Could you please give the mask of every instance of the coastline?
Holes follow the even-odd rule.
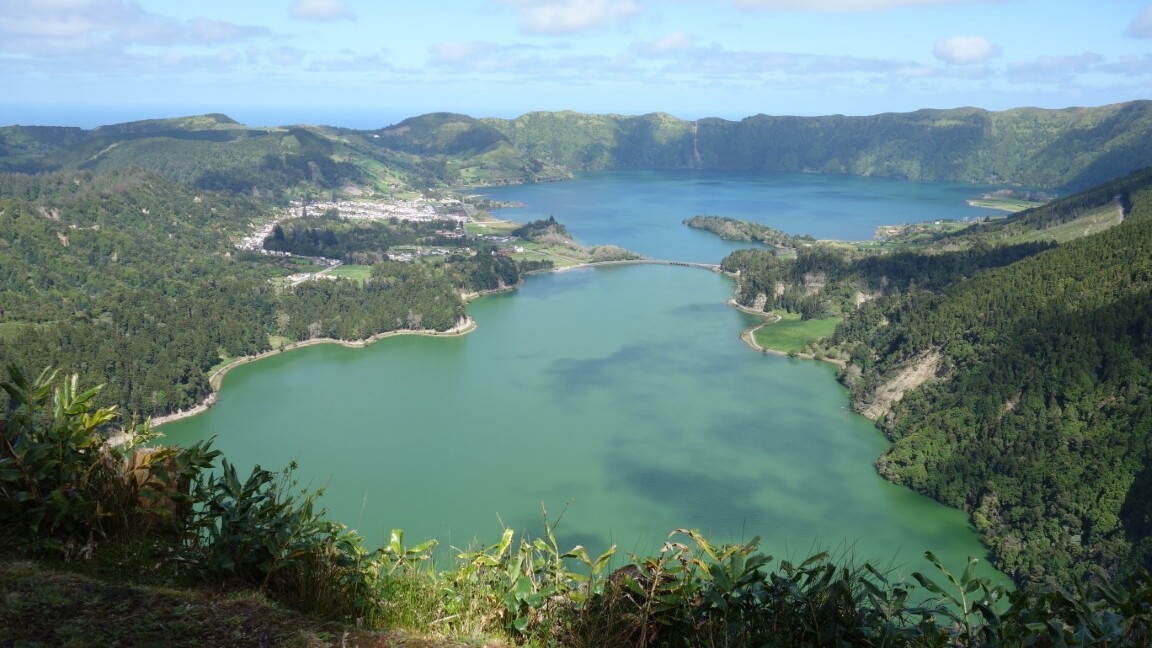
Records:
[[[459,337],[468,334],[477,328],[477,323],[469,316],[465,316],[454,326],[444,331],[439,331],[432,329],[402,329],[379,333],[363,339],[350,341],[331,338],[315,338],[292,343],[278,348],[252,355],[236,358],[212,372],[209,376],[209,383],[212,391],[204,400],[191,408],[160,416],[150,418],[151,427],[158,427],[168,423],[197,415],[210,409],[217,401],[223,378],[231,370],[242,365],[295,349],[322,344],[336,344],[349,348],[363,348],[379,340],[394,336],[411,335],[433,337]]]

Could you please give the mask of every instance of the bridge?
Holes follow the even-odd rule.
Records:
[[[721,265],[696,262],[690,262],[669,260],[647,259],[633,259],[631,260],[623,260],[594,262],[587,264],[594,267],[617,265],[637,265],[641,264],[678,266],[705,269],[714,272],[721,272]]]

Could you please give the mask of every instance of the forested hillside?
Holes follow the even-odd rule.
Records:
[[[527,158],[509,144],[501,134],[468,117],[438,114],[411,119],[392,128],[370,131],[314,126],[248,128],[221,114],[134,122],[91,129],[12,126],[0,128],[0,172],[47,172],[63,170],[101,171],[144,167],[169,178],[207,190],[230,190],[281,203],[303,191],[330,193],[353,188],[385,193],[462,183],[493,184],[567,178],[568,172]]]
[[[92,129],[11,126],[0,128],[0,171],[101,170],[138,165],[205,189],[227,189],[280,200],[304,187],[329,193],[352,187],[385,192],[416,188],[490,185],[558,180],[582,170],[623,169],[720,169],[847,174],[1071,190],[1085,189],[1152,164],[1152,100],[1097,107],[1050,110],[1024,108],[998,112],[967,108],[860,116],[796,117],[757,115],[738,121],[711,118],[689,121],[661,113],[636,116],[582,114],[571,112],[533,112],[514,119],[480,119],[452,113],[429,113],[371,131],[326,126],[250,128],[219,114],[127,123]]]
[[[810,317],[833,311],[847,316],[823,351],[849,362],[843,374],[859,409],[875,418],[894,443],[877,462],[882,475],[970,512],[999,566],[1023,583],[1069,583],[1097,568],[1118,574],[1152,564],[1152,477],[1152,276],[1152,173],[1145,171],[1064,201],[942,238],[932,250],[859,255],[833,250],[802,250],[794,261],[763,251],[741,251],[724,260],[726,269],[742,272],[737,297],[747,305],[792,310]],[[1078,223],[1077,217],[1103,209],[1124,213],[1123,223],[1058,245],[1032,242],[993,246],[991,242]]]
[[[1146,190],[1132,195],[1132,208],[1123,224],[956,284],[938,294],[915,292],[900,300],[880,300],[868,305],[838,333],[837,341],[853,348],[853,355],[866,361],[853,392],[865,403],[880,385],[919,361],[937,363],[936,379],[905,395],[885,418],[884,426],[895,444],[877,462],[882,474],[970,512],[1002,567],[1023,580],[1065,579],[1094,565],[1115,571],[1129,563],[1150,565],[1147,538],[1152,511],[1146,473],[1152,454],[1152,232],[1152,192]]]
[[[192,406],[210,393],[207,372],[224,359],[266,351],[273,345],[319,337],[359,340],[381,332],[404,328],[449,329],[465,316],[461,292],[496,288],[519,280],[520,268],[507,259],[489,254],[461,257],[439,265],[377,262],[368,281],[307,281],[291,287],[282,278],[311,264],[309,259],[261,256],[233,248],[232,241],[251,230],[251,222],[270,218],[270,208],[240,194],[200,190],[139,169],[100,173],[0,174],[0,358],[24,367],[54,366],[78,374],[89,384],[108,383],[101,397],[132,412],[154,415]],[[380,247],[359,252],[383,261]],[[350,231],[356,229],[338,220],[331,225]]]
[[[741,169],[882,176],[924,180],[953,180],[978,183],[1083,189],[1152,164],[1152,102],[1141,101],[1102,107],[1059,110],[1021,109],[993,112],[971,108],[894,113],[857,117],[838,116],[796,117],[758,115],[736,122],[713,118],[690,122],[660,113],[641,116],[602,116],[573,113],[531,113],[512,120],[484,120],[507,135],[516,145],[532,155],[573,169],[666,168]]]

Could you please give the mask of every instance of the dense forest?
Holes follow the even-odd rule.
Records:
[[[852,347],[854,356],[869,359],[853,388],[858,398],[867,400],[878,384],[926,355],[939,354],[939,378],[908,394],[890,412],[884,425],[895,444],[877,462],[883,474],[971,513],[1002,567],[1022,580],[1066,580],[1096,565],[1117,573],[1128,563],[1150,565],[1146,536],[1152,493],[1135,481],[1152,459],[1152,281],[1152,193],[1145,191],[1132,196],[1133,206],[1123,224],[948,287],[938,295],[915,292],[898,301],[876,300],[837,335],[837,341]]]
[[[271,257],[235,249],[231,241],[250,230],[251,221],[271,218],[270,208],[241,194],[204,190],[136,169],[98,173],[0,174],[0,357],[24,367],[57,366],[93,384],[107,384],[100,396],[129,410],[152,416],[191,406],[209,395],[208,372],[224,359],[266,351],[277,345],[320,337],[355,340],[395,329],[450,329],[466,316],[461,294],[515,285],[527,268],[487,248],[474,253],[455,239],[456,252],[439,263],[398,263],[385,260],[389,243],[420,238],[442,223],[357,225],[338,218],[319,219],[314,227],[287,221],[284,243],[312,241],[310,232],[340,232],[342,237],[323,249],[300,250],[374,262],[369,280],[306,281],[294,286],[276,280],[313,263],[306,257]]]
[[[1113,575],[1152,565],[1149,463],[1152,459],[1152,213],[1152,174],[1145,171],[1062,202],[940,237],[937,248],[862,254],[830,249],[801,250],[795,260],[758,250],[736,252],[724,261],[725,268],[740,273],[738,300],[751,307],[790,310],[811,318],[831,311],[846,316],[824,351],[847,362],[842,377],[852,390],[857,408],[875,417],[894,443],[876,463],[884,476],[970,512],[999,566],[1022,583],[1072,583],[1099,568]],[[1028,239],[1037,228],[1057,228],[1101,208],[1123,211],[1123,223],[1064,243],[1024,242],[992,246],[990,240]],[[902,398],[890,396],[902,382]],[[920,372],[922,382],[907,382]]]

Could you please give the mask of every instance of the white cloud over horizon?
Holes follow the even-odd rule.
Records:
[[[1095,53],[1087,52],[1075,55],[1043,56],[1033,61],[1011,63],[1008,67],[1008,77],[1011,83],[1024,83],[1053,85],[1068,84],[1079,75],[1098,71],[1105,58]]]
[[[989,59],[999,56],[1001,52],[1001,48],[983,36],[953,36],[937,41],[933,49],[933,53],[936,58],[946,63],[960,65],[967,65],[987,62]]]
[[[691,51],[698,47],[695,38],[684,32],[673,32],[660,37],[652,41],[634,44],[634,49],[640,53],[661,55],[670,53]]]

